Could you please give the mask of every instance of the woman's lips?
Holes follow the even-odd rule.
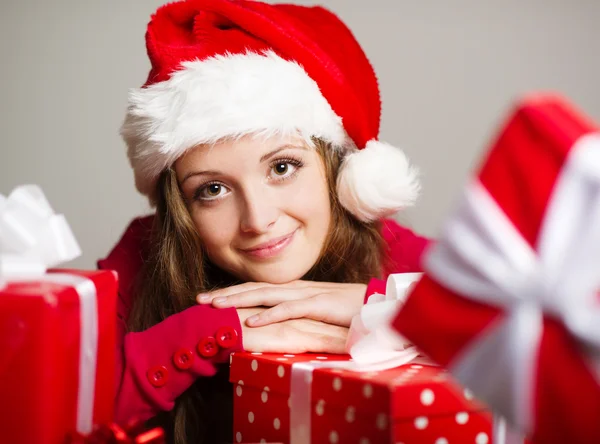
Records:
[[[240,251],[247,255],[251,256],[255,258],[266,259],[274,257],[281,253],[292,241],[297,229],[291,233],[281,237],[273,239],[269,241],[248,249],[241,249]]]

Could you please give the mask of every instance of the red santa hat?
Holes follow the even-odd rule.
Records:
[[[201,144],[211,144],[222,139],[252,134],[267,136],[300,134],[308,140],[315,137],[323,140],[345,153],[337,184],[338,196],[343,206],[360,220],[368,222],[392,214],[414,202],[419,190],[417,172],[400,150],[377,140],[380,123],[381,105],[377,79],[370,63],[349,29],[332,13],[321,7],[308,7],[243,0],[188,0],[169,4],[158,9],[147,26],[146,43],[152,68],[146,82],[141,88],[130,91],[128,111],[121,133],[128,146],[128,155],[134,171],[137,189],[152,201],[156,192],[156,180],[161,172],[189,149]]]

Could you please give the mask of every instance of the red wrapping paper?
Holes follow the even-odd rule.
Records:
[[[540,229],[566,157],[578,140],[597,131],[597,126],[561,98],[547,95],[529,97],[522,101],[497,136],[479,171],[478,178],[526,242],[536,251],[539,247]],[[559,320],[546,312],[543,318],[541,339],[535,353],[534,378],[531,389],[533,414],[532,441],[542,443],[600,443],[600,387],[583,354],[583,349]],[[409,296],[393,323],[397,331],[442,365],[450,368],[463,357],[463,353],[490,329],[505,319],[507,313],[498,307],[481,303],[442,285],[427,271],[423,278]],[[503,408],[492,399],[485,400],[493,408]]]
[[[423,443],[470,443],[484,444],[492,442],[491,417],[482,404],[473,399],[469,392],[457,385],[443,369],[430,363],[418,362],[379,372],[356,372],[345,369],[315,369],[312,376],[310,417],[311,425],[311,442],[318,443]],[[232,357],[230,379],[234,386],[234,442],[290,442],[290,388],[293,363],[309,361],[323,362],[348,361],[348,356],[306,354],[297,355],[236,353]]]
[[[0,442],[10,444],[26,443],[45,444],[62,444],[69,435],[76,431],[79,386],[93,384],[93,424],[99,424],[112,422],[115,387],[114,357],[117,278],[115,273],[107,271],[54,270],[60,274],[65,273],[90,279],[96,290],[97,323],[98,332],[95,380],[80,380],[80,325],[87,320],[81,318],[80,299],[75,287],[38,280],[23,282],[10,282],[0,292],[0,395],[1,402],[0,423]]]

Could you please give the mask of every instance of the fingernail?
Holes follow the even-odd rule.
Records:
[[[197,299],[198,301],[202,303],[205,302],[209,302],[210,300],[210,296],[199,296]]]
[[[259,317],[258,315],[254,315],[254,316],[249,317],[246,322],[250,325],[251,324],[253,324],[257,322]]]
[[[227,298],[225,297],[218,297],[214,299],[213,298],[213,303],[216,304],[221,304],[227,301]]]

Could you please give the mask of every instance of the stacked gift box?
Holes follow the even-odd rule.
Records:
[[[112,443],[132,444],[140,442],[156,444],[163,442],[162,429],[146,431],[140,421],[122,427],[112,422],[115,387],[115,328],[118,275],[110,271],[88,271],[48,268],[75,259],[81,252],[63,216],[55,214],[37,186],[23,186],[15,189],[8,198],[0,197],[0,396],[2,407],[0,415],[0,444],[63,444],[67,442],[103,444]]]
[[[349,356],[304,354],[299,355],[248,353],[234,353],[231,362],[230,380],[234,386],[234,442],[348,443],[367,444],[382,443],[431,444],[467,443],[484,444],[492,442],[492,422],[490,412],[467,391],[453,381],[445,370],[427,360],[417,359],[408,364],[376,372],[358,371]]]

